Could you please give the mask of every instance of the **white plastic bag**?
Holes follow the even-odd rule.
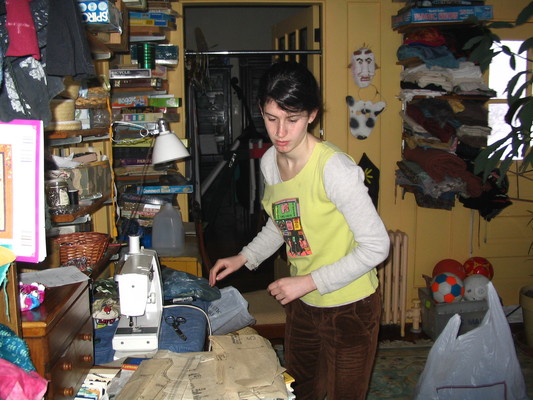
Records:
[[[231,286],[220,289],[221,298],[211,302],[208,308],[208,313],[210,320],[213,335],[223,335],[238,330],[255,323],[255,319],[248,313],[248,303],[236,288]]]
[[[472,330],[457,337],[461,321],[460,314],[454,315],[436,340],[430,352],[424,369],[418,381],[415,391],[415,399],[424,400],[479,400],[503,399],[508,400],[523,400],[528,399],[523,375],[517,358],[513,340],[509,326],[493,284],[489,281],[488,288],[488,309],[484,318],[480,325]]]

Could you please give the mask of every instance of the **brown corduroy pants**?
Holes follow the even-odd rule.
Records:
[[[365,399],[369,384],[376,352],[381,311],[381,298],[378,291],[370,296],[352,304],[328,308],[320,308],[307,305],[300,300],[296,300],[286,305],[287,320],[285,338],[285,365],[288,371],[295,379],[293,386],[296,400],[323,400],[327,394],[327,400],[360,400]]]

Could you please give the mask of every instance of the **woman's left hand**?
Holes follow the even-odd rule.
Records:
[[[316,289],[316,286],[310,274],[308,275],[289,277],[279,279],[270,284],[267,289],[271,295],[283,305],[303,296],[308,293]]]

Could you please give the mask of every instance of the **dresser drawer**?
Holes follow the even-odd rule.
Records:
[[[88,318],[83,325],[68,348],[51,368],[50,372],[51,380],[49,387],[47,399],[63,399],[72,398],[77,393],[83,382],[89,370],[93,365],[93,361],[92,318]]]
[[[85,377],[87,372],[93,364],[93,330],[89,297],[88,282],[47,289],[45,300],[38,308],[22,316],[22,326],[23,336],[29,347],[31,359],[38,373],[50,382],[46,399],[58,399],[74,398]]]
[[[91,334],[91,345],[92,343],[92,328],[83,328],[87,320],[91,318],[90,309],[89,295],[88,291],[84,291],[76,302],[74,302],[48,334],[49,356],[49,361],[50,365],[55,364],[58,359],[65,351],[67,346],[76,339],[80,333]]]

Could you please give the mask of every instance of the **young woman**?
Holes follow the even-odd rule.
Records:
[[[285,242],[292,276],[279,279],[267,286],[269,293],[285,306],[287,317],[285,339],[285,358],[287,371],[295,378],[294,389],[297,400],[318,399],[338,400],[365,399],[376,350],[381,306],[375,267],[387,257],[390,241],[385,227],[377,213],[365,186],[363,172],[350,157],[331,144],[308,133],[308,126],[316,120],[322,107],[318,85],[313,75],[302,64],[282,62],[273,65],[260,80],[259,103],[269,137],[274,144],[261,159],[261,170],[266,184],[262,204],[270,218],[257,236],[235,256],[219,259],[210,271],[209,281],[212,285],[245,265],[250,269],[256,268]]]

